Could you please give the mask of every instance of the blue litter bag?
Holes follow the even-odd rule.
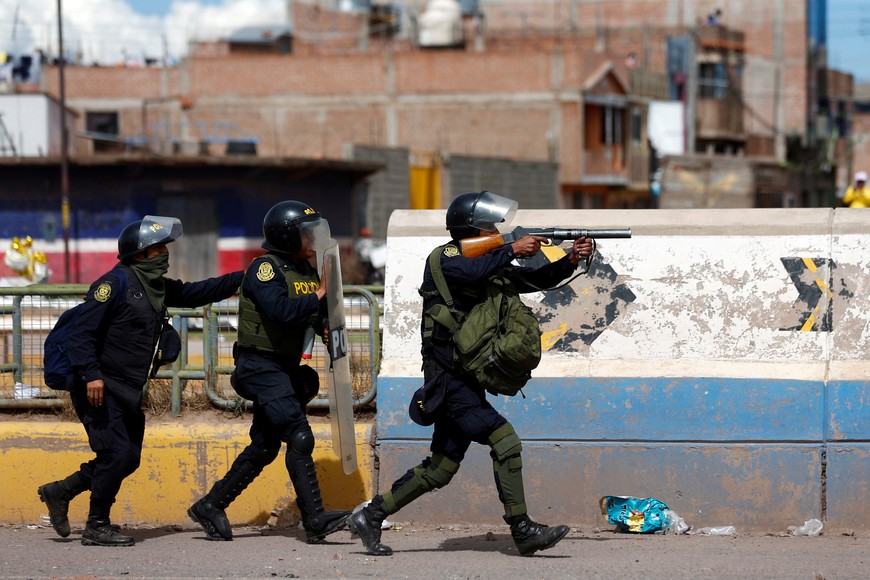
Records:
[[[654,498],[640,498],[624,496],[605,496],[600,499],[600,505],[602,513],[609,523],[615,524],[619,532],[644,533],[651,533],[664,530],[670,526],[669,518],[665,512],[669,510],[668,504]]]

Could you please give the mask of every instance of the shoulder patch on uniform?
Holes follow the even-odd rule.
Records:
[[[271,263],[269,262],[262,262],[259,267],[256,275],[258,280],[265,282],[269,281],[275,277],[275,272]]]
[[[459,255],[459,250],[456,246],[452,245],[448,245],[444,247],[443,254],[446,257],[454,257]]]
[[[111,285],[107,282],[102,282],[94,292],[94,299],[99,302],[106,302],[110,298],[112,289]]]

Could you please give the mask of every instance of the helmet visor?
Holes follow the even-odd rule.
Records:
[[[503,223],[508,224],[512,221],[518,205],[516,201],[509,199],[487,191],[483,191],[473,206],[470,226],[480,230],[494,233],[498,231],[497,224]]]
[[[316,252],[318,264],[322,263],[322,258],[329,245],[331,234],[329,225],[327,220],[320,218],[314,220],[302,222],[298,224],[299,232],[302,245],[310,248]]]
[[[172,217],[156,216],[148,215],[143,218],[139,231],[139,238],[138,245],[140,250],[144,249],[157,244],[172,242],[182,237],[183,233],[181,221],[177,218]]]

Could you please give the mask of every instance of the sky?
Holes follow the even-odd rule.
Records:
[[[226,36],[242,26],[286,23],[286,0],[62,0],[64,44],[70,56],[80,54],[84,64],[98,63],[108,65],[149,57],[159,59],[165,55],[173,61],[186,55],[189,39],[210,40]],[[35,47],[49,47],[52,54],[57,53],[57,0],[0,0],[0,49],[13,53],[24,53]]]
[[[828,67],[854,74],[856,82],[870,83],[870,15],[870,0],[828,0]]]
[[[173,61],[185,56],[189,39],[209,40],[226,36],[238,28],[248,25],[281,24],[286,22],[286,0],[62,0],[64,16],[64,44],[72,51],[81,55],[86,65],[95,62],[106,65],[143,57],[160,58],[165,54]],[[828,0],[828,67],[855,74],[856,82],[870,83],[870,0]],[[16,53],[26,52],[35,46],[49,46],[56,51],[57,41],[57,0],[0,0],[0,50]]]

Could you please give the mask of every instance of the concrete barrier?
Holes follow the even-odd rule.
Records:
[[[514,425],[524,442],[524,474],[530,515],[545,521],[604,526],[597,502],[604,494],[659,498],[696,527],[731,524],[739,530],[778,531],[816,517],[831,529],[870,529],[870,303],[870,210],[829,209],[753,210],[519,211],[513,224],[537,227],[632,227],[632,240],[599,240],[599,254],[589,274],[556,291],[526,295],[542,323],[545,356],[522,396],[491,400]],[[382,489],[428,454],[430,430],[413,424],[406,413],[410,394],[421,384],[419,324],[422,302],[417,292],[427,254],[447,239],[443,211],[395,211],[388,228],[383,360],[378,389],[377,435]],[[488,449],[475,445],[448,489],[413,503],[394,517],[425,522],[497,522],[502,512],[493,483]]]
[[[226,472],[235,459],[248,443],[249,420],[227,420],[220,423],[193,423],[151,424],[147,425],[141,467],[124,482],[112,512],[114,523],[195,526],[186,515],[187,508],[210,489],[211,485]],[[81,463],[93,458],[82,426],[72,422],[13,421],[0,423],[0,471],[3,475],[3,492],[0,496],[0,523],[40,523],[47,512],[36,491],[39,485],[62,478],[76,470]],[[357,424],[356,431],[358,470],[347,477],[332,450],[329,424],[314,423],[312,427],[317,441],[314,455],[325,506],[329,509],[350,509],[372,496],[374,466],[371,424]],[[232,524],[265,524],[274,509],[296,510],[294,492],[284,465],[283,452],[226,511]],[[88,494],[82,494],[70,504],[70,520],[73,526],[85,524],[88,508]]]

